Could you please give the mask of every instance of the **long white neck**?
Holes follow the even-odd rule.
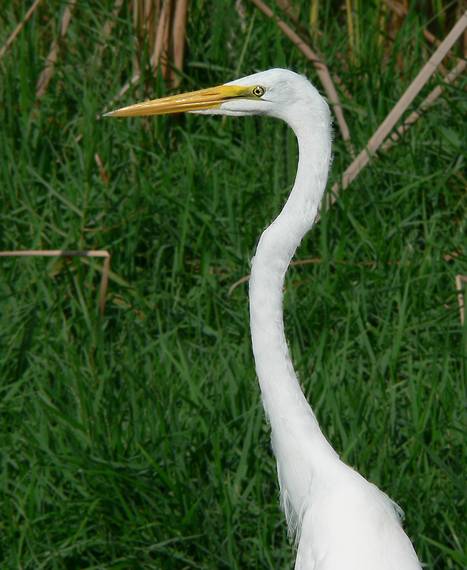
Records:
[[[282,300],[284,277],[291,260],[303,237],[313,225],[326,184],[331,154],[330,122],[327,108],[323,102],[324,108],[318,113],[301,114],[297,122],[284,117],[297,135],[299,150],[299,161],[295,183],[287,202],[279,215],[261,236],[252,265],[250,283],[250,322],[254,356],[265,410],[271,425],[273,447],[277,460],[281,493],[287,517],[291,526],[298,525],[312,474],[331,458],[336,459],[336,454],[321,432],[316,419],[301,389],[292,365],[284,331]]]

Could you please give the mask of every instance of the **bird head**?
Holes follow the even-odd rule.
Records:
[[[105,114],[111,117],[124,117],[158,115],[186,112],[195,113],[237,116],[254,115],[267,115],[283,119],[290,123],[292,118],[300,119],[300,112],[305,104],[310,109],[317,108],[322,110],[323,106],[327,109],[327,105],[317,91],[305,77],[286,69],[272,69],[250,75],[225,84],[214,87],[134,104]]]

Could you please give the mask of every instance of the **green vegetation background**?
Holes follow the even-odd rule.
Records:
[[[124,8],[101,56],[98,52],[103,25],[110,15],[112,1],[78,3],[50,88],[37,106],[34,90],[65,4],[54,0],[41,6],[0,64],[0,249],[108,249],[112,255],[112,273],[105,317],[98,318],[97,301],[101,262],[76,259],[2,259],[0,270],[0,567],[7,569],[215,569],[292,568],[293,552],[279,507],[275,467],[255,376],[248,329],[247,285],[240,285],[229,297],[228,288],[247,272],[258,236],[280,208],[293,182],[297,153],[294,137],[283,124],[265,118],[223,119],[194,116],[136,120],[98,120],[98,116],[131,75],[136,47],[129,8]],[[427,568],[435,570],[466,567],[462,544],[465,452],[462,423],[466,328],[460,325],[454,275],[467,272],[464,255],[446,262],[445,254],[462,251],[465,224],[465,186],[462,135],[467,104],[460,83],[447,89],[437,104],[393,149],[374,160],[305,239],[296,258],[320,257],[322,263],[291,268],[286,281],[285,307],[288,336],[298,373],[326,434],[343,458],[395,499],[406,512],[406,528]],[[432,52],[421,36],[430,16],[415,6],[392,42],[380,36],[377,3],[364,3],[360,13],[361,41],[355,61],[350,61],[345,16],[337,3],[322,2],[319,44],[331,69],[340,74],[353,99],[342,96],[355,147],[360,150]],[[315,71],[280,31],[247,3],[243,21],[233,1],[208,0],[191,3],[187,35],[186,64],[181,89],[202,88],[270,67],[287,67],[305,73],[317,84]],[[22,3],[9,1],[0,13],[0,46],[26,10]],[[120,103],[166,93],[164,83],[149,74]],[[336,180],[351,160],[336,129],[331,181]],[[110,181],[102,180],[94,154],[99,153]],[[302,1],[302,20],[306,25],[308,2]]]

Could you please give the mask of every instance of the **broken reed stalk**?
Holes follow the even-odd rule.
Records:
[[[26,24],[32,16],[36,9],[43,0],[36,0],[30,7],[21,21],[16,27],[14,31],[10,35],[4,45],[0,50],[0,61],[6,52],[11,46],[15,40]]]
[[[270,7],[261,0],[250,0],[260,11],[268,17],[274,20],[278,27],[307,58],[311,61],[314,66],[336,116],[337,123],[341,132],[343,140],[348,144],[350,149],[352,149],[350,133],[347,124],[345,120],[341,103],[328,69],[324,62],[297,33],[293,30],[282,20],[276,16]]]
[[[66,36],[73,12],[76,5],[76,0],[69,0],[64,10],[60,26],[60,30],[59,37],[53,41],[50,51],[46,59],[44,68],[38,80],[36,88],[36,98],[40,99],[45,93],[54,73],[55,65],[57,61],[61,43]]]
[[[345,190],[369,162],[371,158],[376,152],[406,110],[436,70],[440,63],[467,27],[467,12],[464,13],[434,53],[430,58],[393,108],[369,140],[366,146],[352,162],[343,174],[341,181],[336,182],[327,196],[325,200],[328,206],[332,205],[336,201],[339,190]]]
[[[110,261],[111,257],[109,252],[105,250],[85,250],[81,251],[73,250],[22,250],[18,251],[0,251],[0,257],[34,257],[38,256],[43,257],[87,257],[104,258],[99,294],[99,313],[103,316],[105,308],[106,296],[108,285],[110,269]]]

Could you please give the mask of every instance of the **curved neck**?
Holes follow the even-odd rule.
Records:
[[[274,449],[280,466],[280,441],[285,425],[288,432],[297,441],[305,439],[315,452],[320,449],[329,454],[332,448],[321,433],[315,417],[301,389],[292,365],[284,333],[282,301],[284,277],[290,262],[303,237],[313,225],[326,184],[331,154],[330,126],[327,112],[319,121],[311,112],[310,116],[302,115],[299,124],[290,124],[298,138],[299,156],[298,169],[293,189],[280,214],[261,236],[252,265],[250,283],[250,321],[252,340],[257,373],[262,393],[264,407],[271,424]]]

